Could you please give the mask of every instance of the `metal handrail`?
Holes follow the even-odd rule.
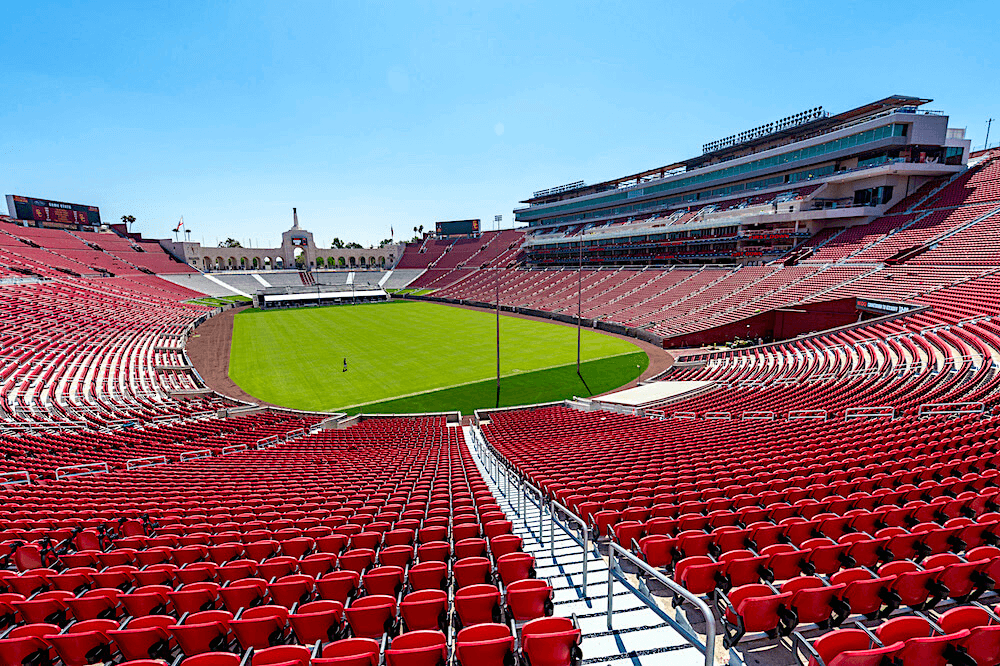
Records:
[[[608,589],[607,596],[607,626],[609,630],[613,628],[612,618],[613,610],[613,583],[615,575],[654,611],[700,651],[704,654],[706,666],[714,666],[714,656],[716,632],[716,623],[714,614],[705,602],[613,541],[609,545]],[[624,558],[696,607],[706,620],[705,644],[700,643],[700,637],[691,630],[678,623],[660,608],[656,602],[643,592],[632,587],[625,578],[616,561],[616,555]]]
[[[186,451],[181,453],[179,457],[181,461],[210,457],[212,456],[212,451],[209,449],[200,449],[202,450]]]
[[[577,523],[581,528],[583,553],[583,563],[582,576],[583,596],[587,597],[588,562],[590,553],[589,548],[589,527],[586,522],[569,509],[555,500],[551,500],[549,509],[550,513],[550,553],[554,560],[554,524],[559,522],[554,515],[557,509],[563,512],[570,521]],[[575,537],[568,528],[560,523],[560,527],[575,540]],[[539,541],[541,541],[541,532]]]
[[[980,401],[975,402],[935,403],[928,403],[920,406],[918,412],[918,416],[958,414],[985,413],[985,403]]]
[[[89,463],[60,467],[55,470],[56,481],[71,477],[99,473],[109,473],[109,465],[105,462],[96,462],[94,463]]]
[[[849,420],[859,418],[885,418],[894,419],[896,415],[896,411],[894,407],[884,406],[878,406],[874,407],[854,407],[845,409],[845,420]]]
[[[541,489],[537,488],[525,479],[522,478],[522,494],[526,501],[529,499],[538,506],[539,511],[538,524],[538,538],[539,542],[543,542],[543,523],[545,503],[545,494]],[[529,498],[527,491],[531,491],[532,496],[537,496],[537,502],[533,497]],[[525,518],[525,524],[527,528],[527,521]],[[522,511],[522,517],[525,511]],[[524,507],[526,510],[526,503]]]
[[[141,458],[126,460],[126,469],[131,471],[132,470],[160,464],[166,464],[168,460],[166,455],[158,455]]]
[[[16,471],[0,472],[0,486],[15,484],[31,484],[31,480],[29,472],[22,470]]]
[[[223,447],[222,451],[222,455],[224,455],[235,452],[240,451],[246,451],[248,448],[246,444],[236,444]]]
[[[788,420],[799,419],[817,419],[824,420],[827,418],[828,414],[826,410],[814,409],[801,409],[789,411],[787,418]]]

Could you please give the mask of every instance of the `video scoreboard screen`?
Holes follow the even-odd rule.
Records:
[[[474,219],[472,220],[448,221],[436,222],[436,234],[440,236],[472,235],[480,233],[480,219]]]
[[[292,246],[297,247],[308,247],[308,239],[304,238],[292,237],[291,242]]]
[[[29,221],[40,222],[45,226],[74,228],[80,225],[97,227],[101,224],[100,215],[98,207],[32,198],[16,195],[6,195],[7,205],[9,214],[16,219]]]

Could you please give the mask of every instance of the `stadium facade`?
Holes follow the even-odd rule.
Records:
[[[402,244],[390,244],[377,248],[323,248],[316,245],[313,233],[299,226],[297,211],[293,207],[293,226],[282,234],[282,242],[277,248],[215,247],[205,247],[196,242],[164,239],[159,242],[174,257],[200,271],[265,270],[289,269],[299,267],[309,270],[338,269],[391,269],[402,255]]]
[[[530,226],[524,247],[527,262],[536,265],[577,264],[581,259],[588,264],[655,264],[756,262],[776,259],[803,240],[827,228],[867,224],[932,179],[960,172],[968,161],[970,145],[962,129],[948,128],[948,115],[922,108],[932,100],[896,95],[833,116],[817,108],[705,146],[702,155],[643,172],[591,185],[580,182],[534,193],[515,214],[515,219]]]

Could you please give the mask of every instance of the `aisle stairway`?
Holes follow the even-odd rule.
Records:
[[[482,475],[501,507],[513,523],[513,533],[523,538],[523,550],[534,555],[537,577],[549,580],[554,590],[555,616],[568,617],[575,614],[583,633],[583,664],[611,664],[615,666],[685,666],[705,663],[705,656],[618,579],[613,584],[613,629],[609,631],[607,621],[608,565],[591,540],[586,551],[586,585],[584,589],[584,550],[579,532],[563,526],[572,524],[562,520],[553,525],[549,508],[545,503],[541,515],[536,498],[529,488],[526,495],[519,492],[514,474],[507,478],[504,468],[496,465],[492,456],[476,445],[486,440],[476,426],[465,426],[465,440]],[[661,610],[669,606],[669,597],[659,599],[660,613],[674,613]],[[629,573],[625,578],[635,584],[636,578]]]

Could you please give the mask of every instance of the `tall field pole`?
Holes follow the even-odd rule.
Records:
[[[582,306],[582,267],[583,245],[583,231],[581,228],[579,246],[578,279],[578,301],[577,324],[577,375],[582,377],[580,368],[581,362],[581,346]]]
[[[500,378],[501,374],[500,367],[500,278],[501,270],[499,266],[496,267],[495,293],[496,303],[496,402],[495,406],[499,409],[500,395]],[[496,215],[495,220],[498,232],[502,219],[502,215]]]

